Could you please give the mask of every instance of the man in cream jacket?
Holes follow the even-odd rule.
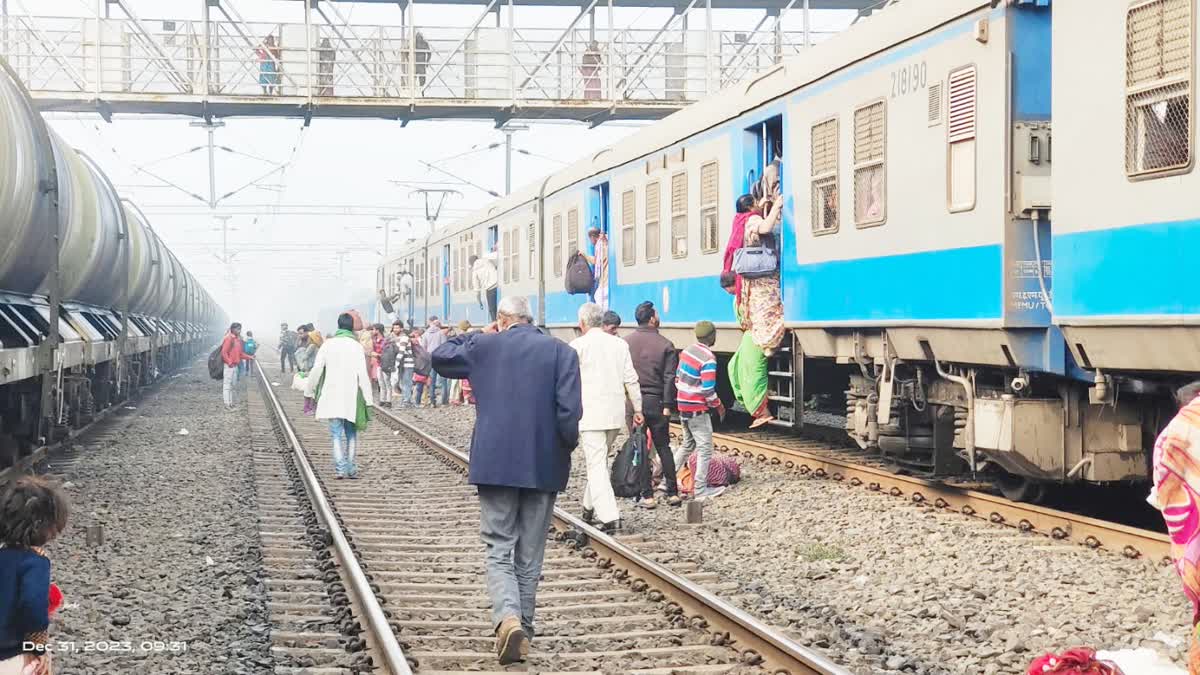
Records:
[[[583,409],[583,414],[579,424],[580,446],[584,452],[586,467],[586,483],[582,502],[584,520],[591,522],[598,519],[602,530],[609,532],[618,529],[620,516],[610,480],[607,458],[610,448],[619,431],[625,425],[626,395],[633,407],[635,424],[643,425],[642,402],[638,379],[627,342],[601,329],[604,311],[598,304],[589,302],[581,306],[578,312],[579,326],[583,334],[569,344],[579,355]]]
[[[364,351],[353,333],[354,318],[345,312],[338,317],[338,330],[334,337],[325,341],[319,349],[313,366],[306,379],[305,398],[313,398],[319,384],[321,389],[316,405],[315,418],[328,420],[332,437],[334,466],[338,478],[357,478],[356,454],[359,412],[359,395],[367,408],[373,406],[371,381],[368,376]]]

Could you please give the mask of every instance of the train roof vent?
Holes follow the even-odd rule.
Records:
[[[976,69],[973,65],[951,73],[949,81],[949,143],[973,139],[976,135]]]

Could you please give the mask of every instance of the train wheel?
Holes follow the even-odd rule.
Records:
[[[1041,502],[1045,495],[1045,483],[1033,479],[1011,476],[1000,481],[999,487],[1002,494],[1005,498],[1013,501],[1037,504]]]

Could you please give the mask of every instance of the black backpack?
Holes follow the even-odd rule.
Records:
[[[647,453],[646,428],[640,425],[634,429],[614,460],[611,472],[611,484],[616,497],[638,497],[649,483],[651,476],[651,469]]]
[[[392,373],[395,369],[398,352],[398,348],[395,341],[391,338],[387,338],[384,347],[381,352],[380,363],[381,370],[386,373]]]
[[[414,373],[422,375],[429,375],[432,367],[432,361],[430,353],[421,345],[418,343],[412,345],[414,357]]]
[[[581,252],[575,252],[568,260],[565,270],[565,289],[570,294],[591,294],[594,288],[594,275],[591,267]]]
[[[211,378],[215,380],[222,380],[224,375],[224,365],[221,347],[216,347],[210,354],[208,358],[208,370]]]

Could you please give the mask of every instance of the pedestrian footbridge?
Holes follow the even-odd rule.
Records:
[[[809,29],[809,11],[821,9],[870,10],[879,0],[512,0],[389,0],[392,23],[355,21],[345,3],[326,0],[278,1],[295,20],[267,22],[243,19],[232,0],[194,0],[194,17],[140,16],[127,0],[96,0],[96,12],[89,16],[51,16],[27,11],[43,7],[41,0],[0,0],[0,51],[43,110],[186,114],[205,118],[231,116],[368,117],[404,120],[445,118],[528,119],[549,118],[601,122],[612,119],[658,119],[708,94],[800,54],[828,34]],[[619,9],[638,8],[669,15],[665,22],[624,29],[613,16]],[[713,12],[753,12],[759,19],[753,30],[729,31],[714,25]],[[475,22],[453,27],[434,21],[450,5],[475,6]]]

